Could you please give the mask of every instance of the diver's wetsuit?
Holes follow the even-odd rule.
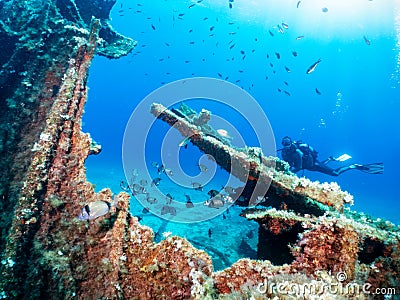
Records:
[[[320,172],[332,176],[337,176],[346,171],[355,168],[353,165],[341,167],[337,169],[332,169],[326,165],[330,160],[329,158],[323,162],[318,161],[316,158],[316,154],[312,156],[313,148],[305,144],[301,144],[297,145],[293,142],[291,145],[283,148],[282,151],[282,159],[289,163],[291,167],[290,170],[294,173],[304,169]],[[304,153],[301,148],[310,150]]]
[[[307,170],[320,172],[325,174],[333,176],[337,176],[346,171],[355,168],[351,165],[352,166],[347,166],[341,167],[337,169],[333,169],[322,163],[316,160],[315,159],[314,165],[306,168]]]

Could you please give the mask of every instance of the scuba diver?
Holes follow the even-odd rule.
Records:
[[[282,159],[288,163],[289,163],[291,172],[295,173],[301,170],[307,169],[307,170],[320,172],[332,176],[337,176],[349,170],[359,170],[366,173],[373,174],[382,174],[384,169],[383,163],[377,163],[361,165],[359,164],[354,164],[334,169],[327,166],[330,161],[345,161],[351,157],[350,155],[344,154],[337,158],[333,158],[332,156],[321,162],[317,158],[318,152],[308,145],[299,141],[292,141],[291,137],[286,136],[282,140],[283,148],[277,151],[281,151]]]

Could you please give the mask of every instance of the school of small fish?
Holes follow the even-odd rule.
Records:
[[[186,194],[181,195],[175,198],[169,193],[162,197],[161,197],[152,190],[162,184],[162,176],[166,175],[168,177],[173,176],[173,171],[162,164],[152,161],[151,166],[156,170],[159,177],[152,178],[150,185],[147,179],[140,178],[139,172],[135,169],[131,172],[132,177],[128,183],[124,181],[120,181],[120,188],[124,191],[129,193],[133,196],[137,196],[142,195],[149,206],[143,208],[142,213],[147,214],[150,210],[151,205],[161,203],[163,204],[160,211],[160,215],[167,215],[176,216],[178,208],[174,205],[175,201],[179,201],[179,198],[185,198],[185,207],[188,209],[195,207],[196,203],[193,202],[190,195]],[[223,186],[220,190],[212,189],[206,192],[208,196],[204,195],[204,201],[197,204],[206,206],[210,208],[219,209],[227,205],[233,204],[235,200],[231,197],[236,194],[235,188],[228,186]],[[104,201],[96,201],[85,206],[78,217],[81,220],[92,220],[109,212],[110,208],[115,204]],[[203,184],[196,182],[191,182],[190,186],[194,191],[203,192],[204,190]],[[199,171],[204,173],[208,172],[208,167],[203,164],[198,164]]]
[[[260,68],[266,72],[263,76],[267,82],[272,82],[271,78],[275,76],[283,77],[281,72],[303,74],[298,68],[293,68],[281,61],[289,62],[291,57],[301,59],[302,53],[293,49],[286,53],[270,50],[269,46],[274,44],[274,39],[278,39],[277,35],[284,35],[292,29],[288,23],[283,20],[271,28],[267,30],[260,36],[254,36],[251,43],[246,43],[244,48],[243,41],[240,25],[233,21],[221,22],[222,18],[207,16],[202,17],[203,28],[189,28],[193,10],[206,8],[207,1],[201,0],[191,0],[189,5],[184,9],[171,8],[171,15],[166,15],[154,17],[146,13],[153,8],[146,3],[136,3],[136,7],[130,3],[121,3],[118,11],[119,17],[125,17],[127,12],[140,17],[145,17],[149,31],[140,31],[140,34],[147,34],[156,33],[164,27],[170,25],[180,31],[186,30],[188,38],[187,45],[201,49],[207,49],[201,62],[206,63],[223,50],[226,55],[225,60],[233,63],[248,60],[251,55],[258,51],[264,51],[265,62],[260,62]],[[250,91],[255,88],[254,83],[248,82],[250,72],[239,68],[236,73],[226,74],[215,67],[215,77],[235,83]],[[199,64],[193,57],[182,57],[174,58],[172,47],[176,44],[175,38],[171,37],[161,42],[165,49],[161,47],[158,52],[161,57],[157,57],[157,63],[163,63],[167,61],[176,59],[180,60],[185,64]],[[280,85],[276,87],[276,91],[290,97],[296,91],[291,91],[290,85],[287,80],[282,80]],[[315,72],[318,65],[322,62],[321,58],[315,58],[314,62],[308,62],[309,66],[305,73],[310,74]],[[148,45],[142,43],[132,55],[136,56],[141,54]],[[204,32],[204,37],[199,40],[191,39],[192,33]],[[233,0],[227,0],[227,7],[231,10],[235,8]],[[172,74],[172,70],[165,73],[167,80],[159,82],[163,84],[169,82],[168,78]],[[370,40],[364,34],[362,38],[366,45],[371,46]],[[301,40],[306,39],[306,35],[299,35],[293,39],[300,42]],[[330,13],[328,7],[321,7],[321,13],[326,14]],[[322,90],[315,86],[314,93],[322,96]],[[181,147],[186,147],[190,139],[186,139],[181,142]],[[302,6],[299,0],[296,4],[296,9],[301,11]],[[168,36],[160,32],[157,38]],[[262,68],[262,65],[268,66],[271,68]],[[192,72],[191,76],[196,76],[196,72]],[[146,71],[145,76],[150,76]],[[187,53],[191,53],[189,47]],[[184,36],[179,34],[180,39]],[[210,48],[210,44],[215,46]]]

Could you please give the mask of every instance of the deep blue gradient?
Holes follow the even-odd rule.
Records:
[[[321,159],[346,153],[353,157],[348,163],[364,163],[384,162],[385,168],[384,175],[373,175],[351,170],[336,178],[306,171],[303,175],[313,180],[335,181],[355,197],[354,209],[400,224],[399,206],[400,194],[398,183],[400,144],[400,108],[398,48],[400,29],[396,27],[392,3],[380,4],[375,1],[355,1],[353,14],[327,4],[328,12],[322,12],[320,4],[296,7],[297,1],[288,1],[281,5],[281,9],[264,4],[252,9],[248,1],[235,1],[231,10],[227,1],[204,1],[189,8],[191,1],[118,1],[113,10],[111,23],[116,30],[138,41],[138,46],[130,56],[115,60],[96,57],[91,67],[89,82],[90,89],[83,129],[103,146],[103,152],[98,157],[90,157],[87,162],[89,180],[97,182],[91,174],[92,169],[115,170],[117,177],[109,177],[111,187],[117,185],[123,176],[121,154],[123,135],[127,121],[138,103],[148,94],[165,83],[184,78],[202,76],[225,79],[242,87],[256,99],[264,110],[272,126],[278,147],[283,136],[289,135],[294,139],[301,139],[316,148]],[[182,155],[183,164],[196,166],[197,160],[190,160],[201,155],[197,150],[188,148],[188,156]],[[257,144],[252,137],[246,138],[246,127],[238,124],[238,129],[250,147]],[[308,67],[318,59],[322,60],[313,73],[305,74]],[[159,145],[155,143],[149,160],[159,158]],[[160,138],[169,126],[158,121]],[[277,25],[283,22],[290,26],[281,34]],[[205,107],[218,115],[217,107]],[[239,120],[232,115],[231,122],[237,124]],[[346,19],[334,20],[338,15]],[[364,36],[370,41],[370,46],[365,42]],[[316,94],[316,87],[322,94]]]

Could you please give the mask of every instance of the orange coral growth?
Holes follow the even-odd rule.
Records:
[[[289,219],[290,220],[285,220],[277,218],[269,218],[263,221],[265,222],[261,225],[265,230],[269,231],[275,235],[282,234],[280,233],[286,232],[292,229],[294,225],[298,224],[299,222],[298,221]]]
[[[257,286],[267,278],[272,277],[277,274],[289,274],[291,271],[288,265],[282,267],[274,266],[268,261],[257,261],[246,259],[241,259],[229,268],[219,272],[214,273],[213,276],[215,286],[219,294],[229,294],[235,291],[239,291],[245,286]]]
[[[294,253],[296,260],[293,265],[295,269],[300,269],[305,271],[309,274],[314,274],[316,270],[327,270],[335,274],[339,272],[345,272],[349,280],[354,277],[355,265],[357,259],[358,247],[358,234],[351,228],[341,228],[333,224],[329,225],[319,225],[304,234],[297,244],[297,249]]]
[[[152,231],[141,226],[133,219],[128,232],[130,238],[127,242],[128,252],[126,264],[127,274],[123,277],[121,285],[124,291],[124,297],[128,299],[136,298],[145,299],[157,299],[165,297],[182,299],[191,297],[192,287],[195,283],[200,284],[211,274],[212,270],[210,257],[203,251],[197,250],[187,240],[177,237],[169,237],[158,244],[152,244]]]

